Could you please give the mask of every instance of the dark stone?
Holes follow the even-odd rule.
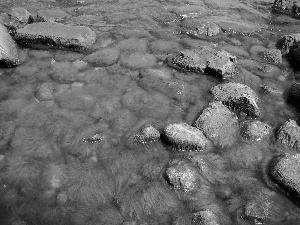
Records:
[[[44,48],[65,48],[72,49],[77,51],[90,49],[96,40],[96,35],[94,31],[87,27],[81,26],[71,26],[53,22],[42,22],[38,23],[29,24],[23,28],[17,30],[16,32],[15,39],[19,44],[31,47]]]
[[[299,110],[300,110],[300,83],[295,83],[290,90],[288,95],[287,102]]]
[[[289,54],[288,55],[288,59],[291,64],[291,65],[294,69],[299,70],[300,68],[300,42],[296,42],[298,43],[296,44],[290,48]]]

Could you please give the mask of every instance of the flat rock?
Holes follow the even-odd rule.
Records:
[[[25,27],[17,30],[16,33],[15,38],[17,42],[23,45],[33,47],[63,48],[78,50],[83,50],[90,49],[96,40],[96,35],[94,31],[87,27],[81,26],[72,26],[64,25],[59,23],[51,22],[40,22],[26,25]]]
[[[37,20],[41,22],[54,22],[61,21],[65,19],[67,19],[71,17],[71,15],[61,10],[57,9],[53,10],[39,10],[37,13]]]
[[[18,56],[17,48],[16,44],[8,32],[8,31],[1,23],[0,25],[0,66],[8,66],[8,67],[17,65],[19,61]]]
[[[251,88],[246,85],[238,83],[228,82],[230,83],[220,84],[212,88],[211,91],[214,96],[215,101],[220,101],[224,104],[230,109],[234,111],[240,115],[245,115],[248,117],[255,118],[259,117],[260,113],[259,106],[258,108],[257,102],[258,98],[256,94]]]

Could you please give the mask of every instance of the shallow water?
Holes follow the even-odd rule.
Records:
[[[185,217],[200,210],[214,209],[220,220],[220,224],[262,224],[258,221],[242,216],[243,207],[261,193],[270,193],[273,206],[263,224],[267,225],[299,224],[300,215],[295,205],[279,193],[272,192],[266,185],[261,174],[262,161],[276,153],[286,151],[275,142],[275,130],[288,119],[297,119],[297,111],[285,103],[286,91],[299,77],[299,73],[292,70],[285,58],[268,73],[252,67],[245,72],[250,76],[238,78],[255,90],[259,97],[259,105],[262,112],[259,120],[267,123],[274,129],[270,139],[255,143],[245,143],[241,138],[231,147],[214,149],[207,158],[217,165],[219,157],[226,163],[225,170],[208,175],[212,181],[203,184],[203,195],[197,203],[190,203],[188,198],[175,191],[165,179],[165,171],[172,159],[183,158],[186,153],[178,152],[168,146],[132,146],[129,136],[137,132],[141,124],[152,123],[161,133],[166,125],[177,122],[193,123],[202,110],[212,99],[210,88],[224,81],[202,74],[196,74],[172,69],[165,62],[167,55],[183,49],[190,49],[212,44],[232,52],[246,69],[247,59],[253,59],[266,64],[256,53],[257,48],[274,46],[280,35],[299,32],[299,21],[268,13],[273,1],[201,1],[193,0],[147,1],[113,0],[109,1],[91,0],[47,1],[31,0],[6,1],[0,0],[0,13],[9,12],[12,7],[24,7],[33,14],[42,9],[60,8],[73,16],[63,23],[88,26],[97,33],[97,41],[90,52],[78,52],[50,49],[32,49],[19,46],[19,55],[23,63],[15,68],[0,69],[0,119],[1,123],[0,152],[7,160],[0,178],[0,193],[2,205],[0,224],[13,224],[20,219],[29,224],[192,224]],[[211,10],[214,14],[229,12],[247,21],[259,23],[264,28],[245,32],[227,32],[214,37],[193,37],[180,33],[180,16],[192,11],[199,12],[202,7]],[[91,53],[104,48],[114,48],[120,52],[120,56],[112,65],[106,66],[85,62],[84,57]],[[263,94],[259,87],[263,83],[276,86],[283,94]],[[162,84],[158,81],[149,79],[144,74],[158,72],[167,82]],[[82,140],[96,133],[101,133],[101,141],[92,144]]]

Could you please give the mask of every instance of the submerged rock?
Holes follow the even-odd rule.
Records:
[[[8,32],[8,31],[0,22],[0,66],[10,67],[13,66],[17,65],[19,61],[18,56],[17,48],[16,44]]]
[[[39,47],[62,48],[67,48],[77,50],[83,50],[90,49],[96,40],[96,35],[94,31],[87,27],[81,26],[72,26],[64,25],[59,23],[51,22],[42,22],[38,23],[29,24],[23,28],[17,30],[16,33],[15,38],[17,42],[23,45],[33,47]]]
[[[94,66],[98,66],[102,67],[109,66],[115,64],[118,60],[120,56],[120,53],[118,49],[114,48],[103,48],[105,49],[101,49],[91,54],[86,56],[83,60],[88,62],[94,65]]]
[[[300,182],[299,184],[300,176],[300,154],[282,154],[284,155],[275,156],[271,159],[267,166],[267,180],[268,184],[271,185],[271,188],[279,189],[292,201],[299,207],[300,205]]]
[[[213,102],[208,105],[203,111],[199,118],[195,121],[194,126],[203,131],[206,137],[207,137],[216,145],[223,147],[232,146],[230,145],[234,144],[237,138],[238,124],[238,119],[236,115],[220,102]]]
[[[194,19],[186,19],[181,22],[181,33],[190,35],[196,37],[214,36],[219,34],[221,31],[220,27],[215,23],[201,20],[193,18]]]
[[[242,125],[241,130],[241,134],[244,139],[251,141],[257,141],[261,140],[265,137],[269,135],[271,131],[271,126],[266,123],[256,120],[257,121],[250,120],[252,121],[245,121]]]
[[[299,151],[300,151],[300,128],[294,120],[289,120],[283,125],[279,128],[277,136],[279,142],[280,142],[283,144],[288,146],[294,150]]]
[[[71,15],[61,10],[57,9],[53,10],[39,10],[37,13],[37,20],[41,22],[54,22],[61,21],[65,19],[67,19],[71,17]]]
[[[169,124],[164,130],[164,133],[168,142],[175,148],[181,151],[208,151],[210,150],[212,146],[210,141],[206,138],[202,131],[185,123],[177,123],[173,124]]]
[[[251,88],[246,85],[238,83],[228,82],[230,83],[220,84],[212,88],[211,91],[216,101],[220,101],[230,109],[236,112],[240,115],[246,115],[246,116],[251,118],[255,118],[259,117],[260,113],[260,112],[259,108],[257,104],[257,99],[258,99],[256,94]]]
[[[185,161],[174,160],[170,162],[170,167],[166,170],[166,174],[169,181],[174,187],[175,190],[181,190],[184,192],[188,192],[197,190],[198,183],[200,178],[196,168],[190,163],[189,163]]]

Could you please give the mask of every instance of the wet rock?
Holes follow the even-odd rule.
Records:
[[[196,168],[190,163],[189,163],[185,161],[174,160],[170,162],[170,167],[166,170],[166,174],[169,181],[174,187],[174,189],[179,190],[181,190],[185,192],[189,192],[193,191],[197,189],[197,184],[199,181],[199,175]]]
[[[213,102],[208,105],[203,111],[197,120],[195,121],[194,126],[203,131],[206,137],[210,139],[214,144],[219,146],[224,147],[230,146],[234,144],[237,138],[238,124],[238,119],[236,115],[232,112],[224,105],[220,102]]]
[[[219,77],[223,79],[225,79],[233,76],[235,71],[235,69],[236,57],[231,55],[231,54],[223,50],[222,50],[213,54],[213,56],[208,59],[207,64],[206,72],[215,76],[215,77]]]
[[[181,22],[181,33],[190,35],[196,37],[214,36],[218,35],[221,31],[220,27],[215,23],[213,22],[204,21],[199,19],[186,19]]]
[[[142,52],[146,52],[148,47],[147,48],[148,43],[147,39],[143,38],[127,38],[129,39],[124,39],[119,42],[115,47],[121,51],[127,51],[131,52],[135,51]]]
[[[205,152],[211,150],[212,146],[210,141],[206,138],[202,131],[185,123],[175,123],[173,124],[169,124],[164,130],[164,134],[167,141],[169,143],[176,149],[180,151],[203,151]]]
[[[0,67],[2,66],[9,67],[17,65],[19,61],[18,56],[17,47],[14,41],[8,32],[8,31],[1,23],[0,25]]]
[[[256,94],[251,88],[246,85],[245,85],[238,83],[228,82],[230,83],[220,84],[212,88],[211,91],[214,96],[215,101],[220,101],[230,109],[236,112],[240,115],[244,115],[251,118],[255,118],[259,117],[260,113],[260,111],[257,104],[257,99],[258,99]]]
[[[298,151],[300,151],[300,128],[297,124],[296,121],[290,119],[289,121],[288,121],[283,125],[279,128],[277,136],[279,142],[290,147],[292,149]]]
[[[291,47],[292,47],[298,43],[300,42],[300,33],[296,33],[296,34],[285,35],[283,36],[277,41],[276,46],[279,50],[280,49],[284,51],[284,53],[289,53]]]
[[[59,23],[51,22],[41,22],[39,23],[29,24],[23,28],[17,30],[16,33],[15,38],[17,42],[23,45],[33,47],[63,48],[66,48],[76,50],[85,50],[90,49],[96,40],[96,35],[94,31],[87,27],[81,26],[72,26],[64,25]]]
[[[61,21],[65,19],[67,19],[71,17],[71,15],[61,10],[57,9],[53,10],[39,10],[37,13],[37,20],[40,22],[54,22]]]
[[[300,205],[300,185],[299,181],[300,177],[300,154],[286,154],[288,153],[277,156],[274,156],[270,161],[267,166],[267,174],[270,184],[274,187],[279,189],[292,201],[299,207]]]
[[[158,40],[154,40],[156,41],[151,42],[150,46],[151,50],[155,53],[170,53],[178,51],[180,48],[180,46],[178,42],[172,41]]]
[[[277,63],[282,63],[282,58],[281,51],[278,49],[267,49],[267,50],[263,52],[263,58],[268,61],[274,63],[279,64]]]
[[[202,49],[198,50],[183,50],[173,55],[169,56],[168,61],[168,65],[177,69],[193,72],[198,73],[203,73],[207,66],[207,60],[217,51],[209,47],[203,47]]]
[[[97,51],[83,58],[83,60],[88,62],[95,66],[106,67],[104,66],[109,66],[115,64],[118,60],[120,56],[120,53],[118,49],[114,48],[106,48]]]
[[[138,69],[150,67],[154,66],[156,63],[156,57],[153,55],[148,53],[138,52],[134,52],[130,54],[125,54],[121,56],[121,61],[124,66],[134,69]]]
[[[299,110],[300,110],[300,83],[295,83],[291,88],[289,91],[288,98],[287,97],[287,102]]]
[[[55,81],[60,82],[68,83],[72,83],[79,80],[78,74],[79,74],[77,67],[72,63],[70,62],[56,62],[52,64],[52,68],[53,72],[51,75],[51,76]]]
[[[251,141],[257,141],[261,140],[265,137],[269,135],[271,131],[271,126],[266,123],[256,120],[252,120],[250,121],[245,121],[242,125],[241,130],[241,134],[244,139]]]
[[[14,30],[25,27],[28,24],[33,22],[33,18],[31,14],[25,9],[24,8],[16,7],[17,8],[13,8],[11,12],[7,14],[5,13],[1,14],[0,21],[2,23],[10,30]]]

